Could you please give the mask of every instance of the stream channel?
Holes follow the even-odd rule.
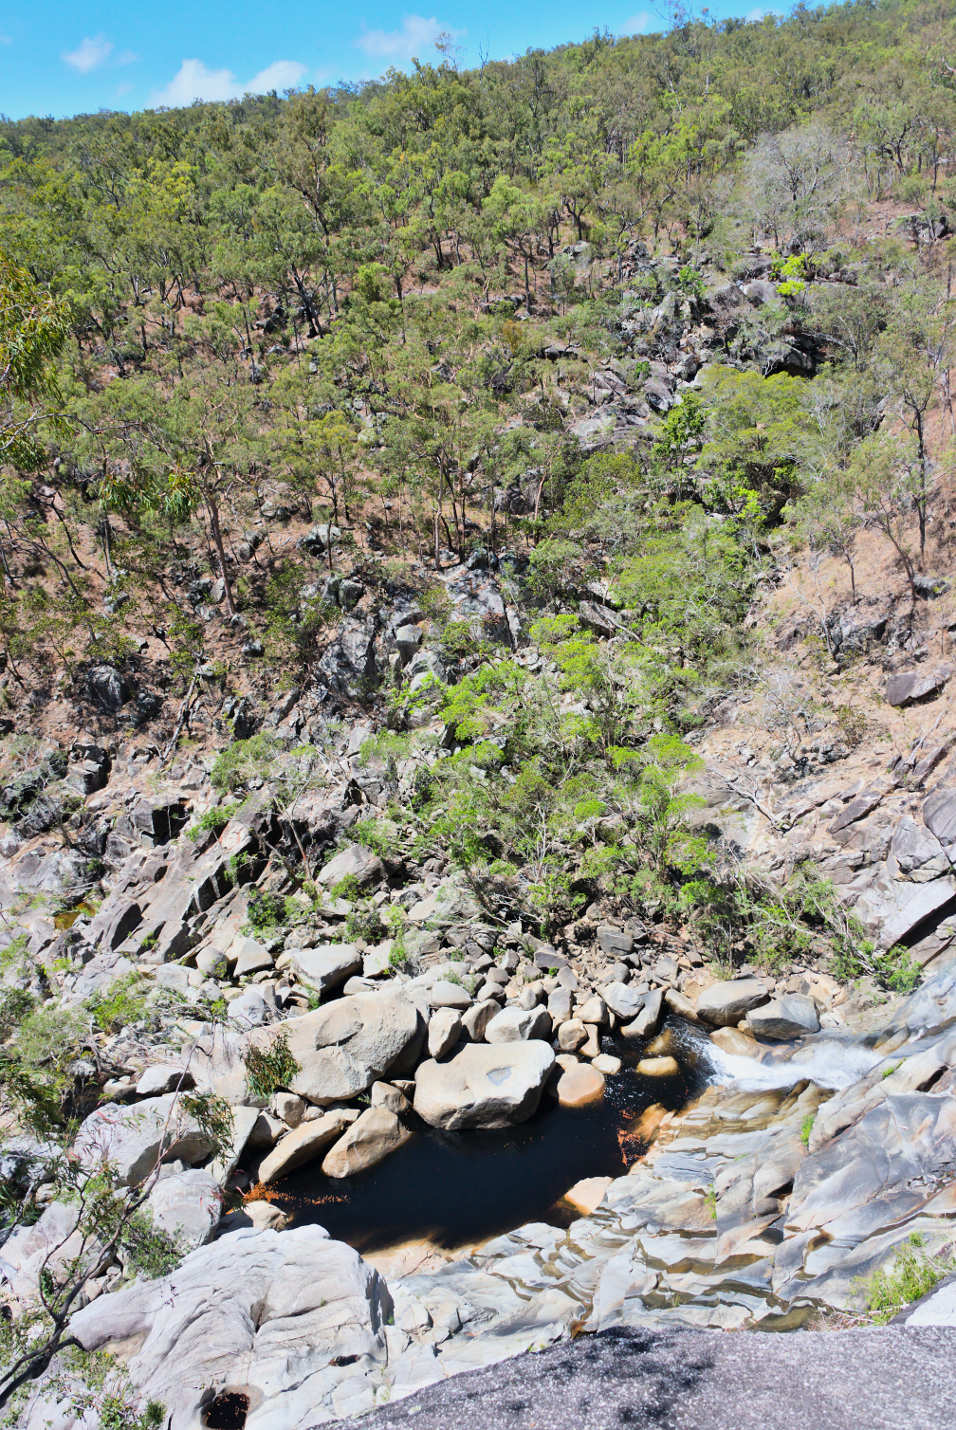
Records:
[[[352,1178],[337,1180],[324,1176],[315,1162],[280,1182],[270,1199],[291,1216],[291,1226],[319,1223],[333,1239],[345,1241],[364,1254],[419,1239],[448,1250],[475,1243],[535,1220],[566,1227],[580,1214],[563,1197],[577,1181],[593,1176],[622,1176],[647,1147],[637,1127],[642,1114],[655,1103],[669,1111],[678,1110],[701,1092],[714,1073],[694,1036],[677,1018],[667,1023],[669,1048],[680,1066],[677,1075],[648,1077],[635,1072],[635,1064],[646,1054],[642,1046],[605,1038],[602,1049],[623,1059],[621,1073],[607,1077],[603,1099],[580,1108],[563,1108],[546,1094],[537,1113],[527,1122],[505,1129],[451,1133],[434,1130],[413,1115],[408,1122],[416,1134],[382,1163]]]

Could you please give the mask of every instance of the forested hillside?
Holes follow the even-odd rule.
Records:
[[[934,786],[951,766],[952,559],[956,516],[956,16],[947,0],[863,0],[754,22],[680,21],[665,35],[591,40],[465,71],[449,60],[355,86],[156,111],[0,122],[0,907],[1,1130],[67,1148],[103,1098],[120,1113],[191,1087],[201,1038],[243,1033],[247,1083],[214,1061],[189,1109],[199,1161],[223,1153],[222,1107],[244,1130],[228,1158],[183,1176],[209,1176],[217,1202],[270,1180],[248,1157],[288,1147],[302,1110],[333,1119],[401,1061],[369,1058],[353,1089],[328,1095],[272,1026],[400,987],[461,986],[464,1002],[428,1003],[430,1068],[462,1043],[481,1049],[489,1018],[528,1015],[518,1035],[603,1078],[598,1028],[653,1038],[666,1014],[771,1029],[768,1038],[816,1034],[913,988],[956,939],[955,793]],[[92,1260],[75,1257],[7,1357],[0,1403],[20,1405],[86,1298],[170,1263],[129,1219],[153,1195],[167,1143],[150,1163],[91,1191],[75,1155],[30,1185],[2,1171],[11,1206],[104,1196]],[[814,1084],[784,1130],[793,1164],[824,1146]],[[401,1054],[417,1049],[387,1110],[399,1148],[424,1026],[416,1012]],[[719,980],[743,972],[753,1001],[701,1015]],[[874,1236],[852,1266],[869,1274],[897,1243]],[[756,1319],[804,1301],[776,1281]],[[769,1017],[772,982],[803,1011]],[[190,1081],[154,1076],[153,1062],[180,1058]],[[752,1205],[789,1197],[792,1171]],[[848,1305],[848,1272],[820,1304]]]

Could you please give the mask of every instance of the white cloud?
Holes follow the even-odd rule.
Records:
[[[115,66],[125,66],[136,62],[140,59],[138,53],[128,50],[123,50],[116,55],[114,59]]]
[[[177,73],[165,88],[152,94],[153,106],[178,107],[188,105],[195,100],[222,101],[240,97],[246,93],[260,93],[294,87],[306,75],[306,66],[296,61],[286,60],[275,61],[244,83],[237,81],[235,74],[228,68],[212,69],[199,59],[184,59]]]
[[[415,14],[404,16],[400,28],[391,32],[380,29],[363,29],[355,44],[367,54],[377,58],[400,59],[408,60],[421,54],[433,47],[443,33],[455,38],[462,35],[465,31],[457,31],[441,23],[435,17],[427,18]]]
[[[655,25],[655,17],[650,11],[640,11],[622,24],[618,32],[621,36],[642,35],[650,33]]]
[[[63,53],[61,57],[66,64],[81,73],[86,74],[100,66],[108,59],[113,49],[113,42],[100,35],[95,37],[85,37],[75,50]]]
[[[307,71],[307,67],[299,62],[288,60],[278,60],[266,67],[243,87],[246,92],[257,93],[266,93],[272,90],[281,91],[289,88],[293,88],[301,82]]]
[[[768,16],[772,16],[779,17],[782,12],[773,8],[769,8],[757,7],[748,12],[744,18],[747,22],[756,23],[761,21]]]

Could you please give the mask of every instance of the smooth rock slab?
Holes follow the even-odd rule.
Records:
[[[412,1134],[402,1123],[394,1112],[383,1106],[374,1106],[364,1111],[326,1156],[322,1164],[322,1173],[333,1178],[342,1178],[354,1175],[375,1165],[409,1140]]]
[[[102,1296],[74,1316],[69,1329],[85,1349],[113,1351],[125,1357],[130,1377],[143,1399],[156,1399],[165,1405],[169,1430],[195,1430],[203,1423],[202,1406],[224,1387],[244,1391],[251,1402],[245,1430],[298,1430],[372,1408],[374,1387],[369,1374],[386,1362],[384,1324],[392,1315],[392,1301],[383,1279],[348,1246],[330,1240],[322,1227],[308,1226],[282,1232],[241,1230],[190,1254],[170,1276],[138,1283],[124,1291]]]
[[[470,1044],[447,1062],[427,1061],[419,1067],[416,1077],[414,1109],[429,1125],[447,1130],[502,1127],[527,1120],[537,1108],[543,1088],[554,1064],[554,1052],[548,1044],[538,1041],[523,1041],[496,1045]]]

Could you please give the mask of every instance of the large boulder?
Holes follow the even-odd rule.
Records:
[[[447,1130],[502,1127],[527,1120],[537,1109],[543,1088],[554,1064],[555,1056],[550,1046],[542,1041],[521,1041],[497,1045],[469,1044],[445,1064],[432,1060],[422,1064],[417,1073],[414,1101],[415,1112],[432,1126]]]
[[[550,1015],[545,1008],[537,1006],[532,1009],[523,1009],[516,1007],[506,1007],[492,1017],[485,1031],[486,1041],[490,1044],[496,1044],[526,1040],[546,1039],[551,1036],[552,1027]]]
[[[906,706],[935,695],[943,689],[953,672],[947,666],[936,669],[928,670],[913,670],[900,672],[890,677],[885,690],[885,698],[890,705],[898,707]]]
[[[770,985],[760,978],[746,977],[716,982],[699,996],[696,1007],[697,1016],[714,1026],[728,1026],[736,1023],[748,1012],[769,999]]]
[[[331,1178],[344,1178],[354,1175],[375,1165],[410,1139],[412,1134],[402,1123],[397,1115],[383,1104],[366,1109],[326,1156],[322,1164],[322,1171]]]
[[[600,990],[601,997],[608,1008],[622,1021],[629,1022],[637,1016],[643,1006],[644,995],[635,988],[620,981],[613,981]]]
[[[259,1169],[259,1182],[266,1183],[277,1180],[313,1160],[341,1135],[356,1119],[358,1115],[354,1109],[337,1108],[314,1120],[304,1122],[281,1138],[274,1148],[263,1160]]]
[[[333,857],[318,873],[317,880],[323,887],[333,889],[346,879],[354,880],[358,887],[363,888],[379,881],[385,874],[380,858],[363,845],[353,844],[348,846]]]
[[[289,968],[299,982],[323,994],[340,986],[351,976],[362,971],[362,955],[354,944],[327,944],[316,947],[288,950],[278,961],[279,968]]]
[[[168,1430],[193,1430],[210,1420],[203,1409],[227,1387],[249,1397],[248,1430],[292,1430],[360,1413],[372,1407],[375,1386],[370,1373],[386,1359],[384,1326],[392,1317],[392,1301],[384,1281],[350,1246],[330,1240],[322,1227],[308,1226],[282,1232],[241,1230],[190,1254],[173,1273],[97,1299],[74,1316],[69,1329],[85,1350],[102,1350],[124,1357],[132,1383],[143,1401],[154,1399],[165,1405]]]
[[[323,1008],[281,1024],[300,1070],[291,1081],[290,1090],[321,1106],[349,1100],[369,1088],[372,1083],[394,1070],[398,1076],[411,1069],[420,1049],[426,1028],[416,1005],[394,991],[355,994],[339,999]]]
[[[217,1180],[209,1170],[189,1168],[180,1171],[169,1169],[158,1178],[146,1202],[153,1226],[168,1235],[175,1244],[180,1255],[207,1242],[220,1218],[222,1207],[222,1193]]]
[[[84,1168],[91,1171],[101,1166],[110,1166],[122,1185],[137,1186],[162,1162],[174,1159],[193,1166],[209,1157],[216,1147],[215,1141],[184,1109],[178,1094],[174,1092],[130,1105],[105,1103],[89,1115],[81,1126],[74,1145],[74,1154]]]
[[[786,994],[750,1011],[747,1021],[750,1031],[758,1037],[781,1040],[796,1038],[819,1031],[820,1022],[816,1006],[811,998],[796,994]]]

